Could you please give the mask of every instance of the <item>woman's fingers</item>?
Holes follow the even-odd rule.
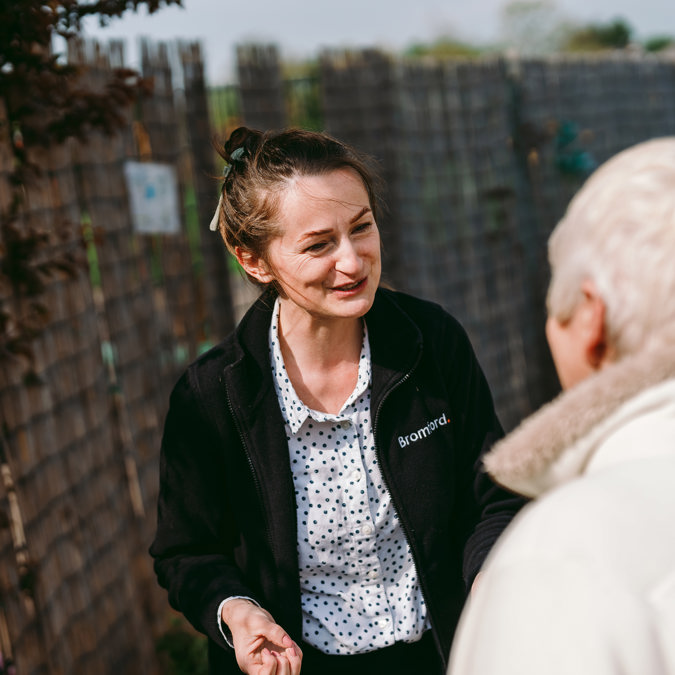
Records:
[[[293,645],[287,648],[285,653],[289,664],[289,675],[299,675],[301,671],[302,653],[298,646],[294,642]]]
[[[264,647],[261,651],[262,664],[259,675],[300,675],[301,669],[302,653],[298,646],[286,635],[282,642],[286,645],[281,650],[277,647]]]
[[[261,657],[262,663],[256,675],[281,675],[278,669],[278,662],[275,654],[265,647],[261,653]]]

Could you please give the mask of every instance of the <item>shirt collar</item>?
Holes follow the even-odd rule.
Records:
[[[351,412],[360,396],[365,393],[371,385],[371,359],[369,339],[366,324],[362,322],[364,333],[362,346],[360,355],[357,382],[354,389],[343,405],[340,411],[335,415],[313,410],[307,407],[297,395],[287,373],[280,347],[278,332],[280,301],[277,296],[275,303],[269,330],[269,348],[275,389],[284,421],[289,426],[292,433],[296,434],[309,416],[319,422],[344,419]]]

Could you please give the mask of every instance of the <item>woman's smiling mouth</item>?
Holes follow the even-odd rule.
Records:
[[[367,277],[358,281],[347,284],[342,285],[333,287],[331,290],[339,292],[348,292],[357,290],[361,288],[367,282]]]

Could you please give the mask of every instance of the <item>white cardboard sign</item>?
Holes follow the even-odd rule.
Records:
[[[133,226],[136,232],[144,234],[158,233],[169,234],[177,234],[180,230],[180,215],[176,175],[173,165],[144,162],[126,161],[124,168]]]

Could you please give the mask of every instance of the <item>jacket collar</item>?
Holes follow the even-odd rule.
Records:
[[[258,407],[269,389],[274,393],[273,378],[269,354],[268,333],[277,294],[273,289],[267,289],[262,293],[245,314],[235,330],[234,339],[227,341],[230,352],[227,356],[226,376],[229,370],[233,377],[233,392],[236,392],[238,403],[244,410],[252,411]]]
[[[376,410],[377,405],[391,384],[413,369],[419,358],[422,346],[422,336],[417,326],[397,302],[395,292],[381,288],[377,291],[373,305],[365,317],[368,328],[372,363],[372,409]],[[228,360],[235,368],[243,367],[242,382],[247,384],[240,393],[246,398],[240,402],[250,409],[257,408],[261,401],[264,390],[273,385],[269,356],[268,333],[277,292],[268,288],[256,301],[244,316],[235,332],[236,338],[232,346],[233,352]]]
[[[530,497],[536,497],[555,486],[584,473],[598,446],[597,442],[590,442],[591,437],[599,438],[604,424],[615,415],[620,415],[630,401],[649,389],[675,377],[675,362],[672,345],[664,344],[628,357],[600,371],[559,396],[528,418],[517,428],[494,446],[484,459],[485,468],[497,482],[511,490]]]
[[[365,316],[369,333],[372,364],[372,384],[371,409],[375,416],[381,402],[391,388],[413,370],[421,357],[423,344],[421,331],[412,319],[402,308],[398,302],[396,292],[380,288],[377,293],[372,308]]]

